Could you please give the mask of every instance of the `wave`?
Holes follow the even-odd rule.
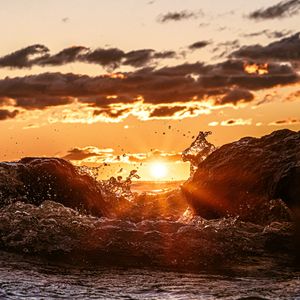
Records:
[[[183,152],[183,159],[192,162],[191,177],[181,187],[170,191],[153,194],[131,192],[132,179],[138,175],[134,169],[125,180],[119,177],[104,181],[97,180],[97,169],[79,168],[62,159],[54,158],[24,158],[16,162],[0,162],[0,248],[4,250],[43,256],[72,263],[113,264],[135,266],[150,266],[191,270],[210,267],[251,265],[254,261],[269,260],[272,264],[294,264],[300,246],[297,221],[297,207],[299,198],[300,134],[285,129],[259,139],[245,138],[217,149],[205,139],[209,133],[200,133],[195,142]]]
[[[293,224],[289,222],[272,222],[267,225],[260,225],[241,221],[236,218],[225,218],[217,220],[206,220],[200,217],[186,216],[177,221],[165,220],[146,220],[135,222],[124,219],[99,218],[81,214],[74,210],[52,201],[45,201],[42,205],[36,206],[19,202],[6,206],[0,210],[0,220],[1,248],[6,250],[33,255],[38,255],[71,263],[109,264],[120,265],[161,267],[192,270],[207,267],[212,267],[249,264],[267,258],[275,264],[286,262],[286,257],[284,253],[290,253],[294,250],[292,241],[293,237]]]

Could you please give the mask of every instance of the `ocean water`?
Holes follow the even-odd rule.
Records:
[[[1,274],[0,283],[0,299],[299,299],[300,295],[299,279],[300,273],[283,270],[277,274],[273,272],[267,273],[258,270],[253,273],[250,269],[246,274],[229,272],[217,273],[201,271],[194,273],[186,272],[163,271],[154,269],[83,267],[75,267],[68,265],[55,265],[48,262],[33,258],[26,258],[1,252],[0,269]]]
[[[30,189],[31,193],[24,193],[24,183],[20,182],[18,172],[27,167],[13,163],[5,163],[2,167],[2,183],[0,196],[0,299],[249,299],[300,299],[300,227],[293,221],[291,212],[281,200],[275,199],[255,208],[250,222],[242,221],[238,216],[209,220],[193,215],[179,188],[169,183],[151,185],[143,183],[139,187],[136,182],[132,185],[132,179],[137,178],[137,171],[133,169],[127,179],[115,178],[105,181],[97,181],[97,168],[78,168],[78,174],[74,171],[74,176],[92,176],[95,180],[87,181],[100,187],[104,204],[109,208],[105,218],[88,215],[86,211],[69,208],[57,202],[67,195],[70,187],[60,189],[48,178],[58,176],[54,182],[65,183],[64,171],[51,176],[44,170],[38,180],[45,190],[39,189],[34,177]],[[194,143],[183,152],[183,159],[191,162],[191,174],[195,171],[197,163],[201,161],[216,148],[204,139],[209,133],[200,133]],[[62,168],[62,162],[54,161]]]
[[[19,202],[6,206],[0,210],[0,288],[1,299],[165,299],[300,299],[300,273],[297,262],[297,252],[295,248],[293,223],[283,221],[260,225],[240,221],[236,218],[231,218],[207,221],[201,218],[188,216],[179,220],[171,220],[161,219],[137,221],[91,217],[54,202],[46,201],[39,207]]]

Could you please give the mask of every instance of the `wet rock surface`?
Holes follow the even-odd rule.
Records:
[[[239,216],[245,220],[255,221],[258,217],[260,213],[260,208],[266,205],[270,200],[279,198],[283,200],[288,207],[295,211],[300,205],[300,132],[296,132],[285,129],[274,132],[261,138],[247,137],[243,138],[238,141],[222,146],[207,157],[204,161],[200,162],[196,171],[192,178],[185,183],[182,189],[190,205],[196,214],[208,219],[217,218],[227,216]]]
[[[260,225],[241,221],[236,218],[224,218],[216,220],[206,220],[200,217],[183,218],[179,221],[150,219],[134,222],[124,219],[99,218],[85,215],[52,201],[46,201],[39,206],[17,202],[0,209],[0,248],[7,251],[40,256],[56,261],[66,262],[77,265],[87,263],[93,265],[145,266],[186,270],[198,270],[204,268],[217,268],[221,266],[230,266],[238,264],[251,264],[254,260],[271,259],[275,264],[279,262],[290,264],[294,256],[293,233],[293,225],[289,222],[272,222],[267,225]]]
[[[92,176],[82,173],[68,161],[57,158],[24,158],[19,161],[7,163],[0,163],[0,206],[19,201],[39,205],[46,200],[51,200],[62,204],[65,206],[82,210],[97,216],[102,216],[107,214],[107,210],[105,202],[102,196],[101,189],[98,182]]]
[[[89,214],[97,217],[106,216],[104,217],[125,218],[139,221],[149,218],[178,219],[189,206],[179,189],[155,195],[144,193],[139,195],[131,192],[131,179],[137,174],[135,170],[131,171],[129,177],[124,180],[119,180],[113,177],[108,180],[102,181],[96,180],[97,176],[88,169],[76,167],[67,161],[59,158],[24,158],[16,162],[6,162],[0,163],[0,207],[4,207],[12,203],[19,201],[37,206],[48,200],[62,204],[67,207],[76,209],[82,213]]]
[[[295,225],[290,218],[288,205],[293,211],[297,205],[299,150],[299,133],[283,130],[260,139],[245,138],[237,142],[223,146],[211,153],[212,145],[204,141],[207,133],[198,135],[199,142],[192,144],[192,149],[185,152],[187,158],[192,158],[194,162],[198,162],[198,168],[191,179],[184,184],[183,188],[157,194],[135,194],[130,190],[131,180],[137,173],[134,169],[126,180],[112,178],[107,181],[97,181],[96,177],[64,160],[55,158],[25,158],[17,162],[0,163],[0,250],[45,258],[50,261],[76,264],[162,268],[178,270],[214,270],[220,267],[251,269],[253,265],[270,264],[269,269],[281,270],[283,265],[289,267],[296,267],[300,247],[297,243],[298,238]],[[188,202],[197,216],[188,208]]]

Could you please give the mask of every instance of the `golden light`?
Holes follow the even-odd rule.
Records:
[[[268,64],[247,64],[245,63],[244,67],[244,71],[249,74],[252,74],[265,75],[269,73],[268,68]]]
[[[125,79],[126,77],[126,75],[122,73],[118,72],[116,73],[109,73],[102,76],[105,77],[115,79]]]
[[[152,177],[158,180],[158,179],[162,179],[166,177],[168,173],[168,169],[166,164],[162,162],[154,162],[150,164],[150,172]]]

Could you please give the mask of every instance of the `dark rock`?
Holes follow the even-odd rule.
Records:
[[[265,205],[269,201],[273,199],[281,198],[290,209],[294,210],[300,206],[300,132],[296,132],[284,129],[272,133],[261,138],[246,137],[236,142],[224,145],[215,151],[199,164],[197,170],[191,179],[184,184],[182,189],[189,203],[196,214],[206,218],[217,218],[230,215],[239,216],[243,219],[248,220],[254,220],[259,213],[259,208]]]
[[[51,200],[62,204],[68,207],[78,209],[89,213],[96,216],[103,216],[107,215],[106,203],[104,201],[101,193],[101,189],[97,181],[92,177],[87,174],[81,173],[77,168],[67,161],[59,158],[24,158],[19,161],[8,163],[0,163],[0,207],[15,201],[21,201],[37,205],[39,205],[46,200]]]

